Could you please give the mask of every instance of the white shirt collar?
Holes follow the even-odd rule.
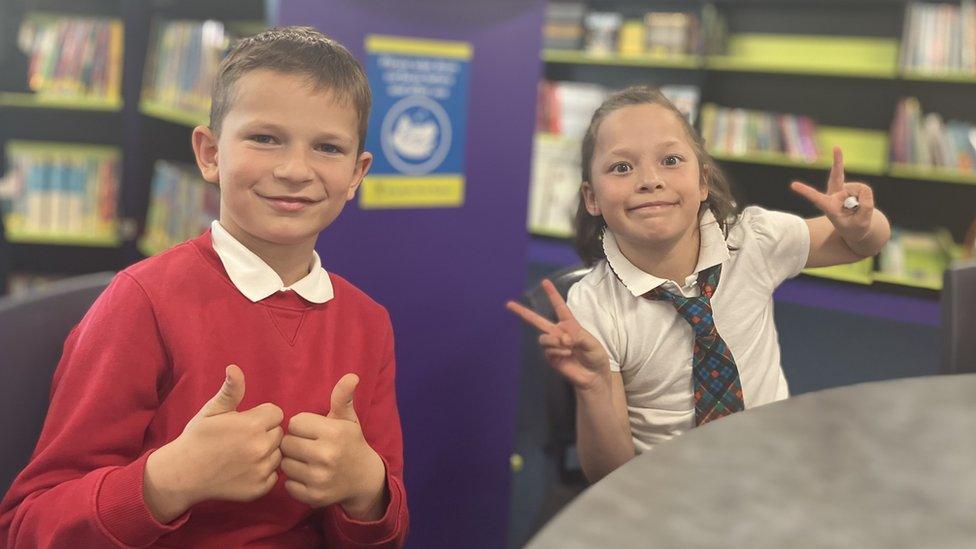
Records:
[[[285,287],[283,282],[277,273],[258,256],[238,241],[220,225],[219,221],[213,220],[211,227],[213,247],[232,282],[239,291],[252,302],[257,302],[271,296],[276,292],[291,289],[304,299],[313,303],[324,303],[334,298],[333,287],[327,272],[322,267],[320,257],[314,250],[309,274],[289,287]]]
[[[605,229],[603,236],[603,248],[609,265],[629,291],[636,297],[640,296],[668,281],[654,276],[638,268],[626,258],[620,249],[612,232]],[[700,271],[723,262],[729,258],[728,247],[723,234],[711,210],[706,210],[700,220],[700,229],[701,239],[697,265],[694,271],[686,281],[673,281],[679,287],[686,286],[695,279]]]

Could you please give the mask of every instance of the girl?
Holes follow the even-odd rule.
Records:
[[[825,214],[808,221],[794,215],[753,206],[738,212],[725,179],[685,117],[660,92],[648,87],[630,87],[611,96],[596,110],[583,140],[581,200],[576,218],[577,251],[593,270],[570,289],[567,306],[549,280],[542,284],[557,314],[556,324],[512,301],[506,306],[542,332],[539,341],[550,364],[574,386],[577,400],[577,445],[583,471],[591,482],[601,478],[634,456],[688,429],[743,409],[788,397],[773,318],[772,293],[779,284],[804,269],[853,262],[877,253],[891,235],[888,220],[874,206],[872,189],[863,183],[844,182],[842,152],[836,147],[825,194],[797,181],[790,186]]]

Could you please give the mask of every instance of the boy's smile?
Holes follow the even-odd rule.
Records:
[[[222,122],[220,136],[214,136],[207,127],[198,127],[193,134],[203,177],[221,188],[220,224],[236,239],[271,264],[271,259],[291,249],[306,265],[319,233],[334,221],[348,200],[352,199],[371,163],[371,154],[359,152],[359,114],[351,104],[337,100],[330,89],[315,89],[306,76],[259,69],[244,74],[234,85],[232,104]]]

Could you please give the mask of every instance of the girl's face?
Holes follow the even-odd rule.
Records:
[[[695,234],[699,224],[698,215],[700,204],[709,194],[700,172],[699,163],[682,123],[678,116],[666,107],[654,104],[641,104],[623,107],[612,112],[602,122],[597,133],[589,181],[582,184],[586,210],[593,215],[602,215],[608,227],[618,239],[633,247],[658,247],[672,245]]]

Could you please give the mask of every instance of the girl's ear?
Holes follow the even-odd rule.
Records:
[[[601,215],[601,212],[596,200],[592,187],[588,181],[583,181],[581,188],[581,192],[587,212],[595,216]]]
[[[700,201],[703,202],[708,199],[709,193],[709,187],[708,183],[709,177],[709,168],[710,168],[708,163],[703,163],[701,170],[700,185]]]

